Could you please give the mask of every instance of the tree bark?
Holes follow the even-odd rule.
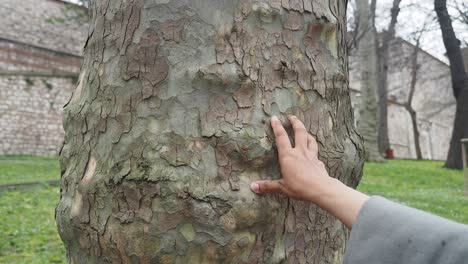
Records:
[[[460,93],[456,100],[456,110],[454,124],[450,146],[446,163],[445,162],[445,167],[453,169],[463,170],[463,167],[461,139],[468,138],[468,89],[463,89]]]
[[[379,130],[378,134],[379,148],[380,153],[385,153],[388,148],[390,148],[390,144],[388,134],[388,76],[388,69],[390,46],[395,37],[395,28],[397,23],[397,19],[400,11],[399,7],[401,0],[393,0],[393,3],[391,11],[391,19],[387,31],[383,33],[383,36],[381,40],[381,45],[379,45],[378,56],[379,61],[378,66],[379,66],[378,79],[378,90],[379,112]]]
[[[65,108],[64,125],[66,135],[61,154],[61,198],[56,210],[57,225],[71,263],[341,263],[348,232],[339,221],[314,205],[274,195],[260,197],[249,190],[250,181],[280,177],[274,140],[268,121],[273,114],[283,119],[290,114],[296,114],[318,140],[320,157],[332,176],[353,187],[357,186],[362,173],[363,153],[360,138],[355,132],[349,95],[345,32],[346,0],[299,1],[199,0],[193,1],[171,0],[102,0],[91,2],[91,25],[79,85]]]
[[[460,42],[457,38],[454,32],[451,19],[447,10],[447,5],[446,0],[435,0],[434,4],[441,30],[444,44],[446,49],[450,64],[453,91],[456,99],[456,111],[451,141],[447,159],[445,166],[448,168],[459,169],[463,169],[461,146],[460,142],[462,138],[468,138],[468,77],[466,72],[460,47]]]
[[[358,122],[358,130],[364,139],[365,153],[365,157],[367,161],[382,161],[378,146],[378,129],[379,125],[378,114],[377,89],[377,56],[376,33],[374,21],[369,4],[368,0],[356,0],[356,6],[359,22],[359,30],[363,31],[358,35],[362,36],[358,46],[358,51],[361,70],[361,103],[359,106],[360,116]]]
[[[416,157],[419,161],[423,159],[420,145],[419,136],[420,136],[417,119],[417,114],[412,105],[418,79],[418,75],[419,67],[418,61],[420,45],[420,39],[422,35],[422,31],[417,38],[416,43],[413,48],[411,59],[411,73],[410,88],[407,102],[405,104],[405,108],[410,115],[412,123],[413,130],[413,134]]]
[[[417,120],[417,114],[415,110],[410,107],[406,108],[406,109],[409,113],[411,118],[413,131],[414,144],[415,146],[416,158],[417,160],[421,160],[423,159],[420,144],[419,138],[420,136]]]

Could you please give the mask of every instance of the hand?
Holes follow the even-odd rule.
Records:
[[[271,120],[271,125],[273,129],[277,145],[279,161],[281,169],[282,179],[278,180],[265,180],[253,182],[250,188],[256,193],[281,193],[292,198],[314,202],[317,200],[323,187],[328,184],[331,179],[328,174],[324,165],[318,158],[318,146],[314,137],[308,133],[303,123],[296,116],[290,116],[289,119],[295,134],[295,146],[293,149],[287,133],[278,118],[274,116]]]
[[[256,193],[281,193],[292,198],[310,201],[316,204],[329,212],[339,219],[350,229],[354,223],[360,210],[369,197],[366,195],[347,186],[339,181],[329,176],[324,165],[318,158],[318,148],[317,143],[313,136],[307,133],[306,129],[302,122],[295,116],[291,116],[289,119],[293,127],[295,135],[295,146],[293,149],[287,133],[278,118],[272,116],[271,123],[277,144],[279,161],[281,168],[282,179],[278,180],[265,180],[253,182],[250,188]]]

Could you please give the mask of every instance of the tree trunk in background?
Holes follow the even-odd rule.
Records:
[[[453,91],[456,99],[456,111],[450,147],[447,159],[445,166],[448,168],[459,169],[463,169],[461,149],[461,145],[460,140],[463,138],[468,138],[468,77],[466,72],[460,47],[460,41],[457,39],[452,26],[452,22],[447,10],[446,0],[435,0],[434,4],[442,33],[444,44],[446,49],[450,64]]]
[[[364,137],[365,155],[366,160],[371,161],[381,161],[382,159],[378,147],[378,131],[379,123],[378,119],[377,84],[377,58],[376,31],[368,0],[356,0],[356,8],[359,21],[359,27],[361,39],[358,46],[358,53],[360,62],[361,74],[361,103],[359,106],[360,116],[358,122],[358,127],[359,133]]]
[[[273,137],[268,120],[274,114],[285,120],[288,114],[297,115],[319,142],[320,156],[332,176],[353,187],[357,186],[362,173],[363,153],[360,138],[355,132],[348,88],[347,56],[345,46],[346,0],[287,1],[211,0],[178,1],[161,0],[143,1],[104,0],[91,2],[91,25],[80,82],[65,110],[64,123],[66,135],[61,155],[62,176],[60,201],[56,209],[56,220],[70,263],[341,263],[348,231],[338,220],[312,204],[287,199],[277,195],[259,196],[249,191],[249,183],[255,180],[280,177]]]
[[[411,59],[411,74],[410,89],[407,102],[405,104],[405,108],[410,115],[412,123],[414,143],[415,145],[416,156],[419,161],[423,159],[421,150],[419,137],[420,137],[419,129],[417,119],[417,114],[412,105],[413,100],[417,82],[418,80],[418,76],[419,66],[418,61],[420,45],[420,40],[422,32],[418,37],[414,46]]]
[[[417,120],[417,114],[415,110],[410,107],[406,108],[406,109],[409,113],[411,118],[413,131],[413,135],[415,147],[416,156],[417,160],[421,160],[423,159],[420,144],[420,139],[419,141],[420,135]]]
[[[378,134],[379,148],[380,153],[385,153],[388,148],[390,148],[390,144],[388,134],[388,79],[388,68],[390,48],[391,43],[395,37],[395,28],[397,23],[397,19],[400,11],[399,7],[401,0],[393,0],[393,3],[391,11],[391,19],[388,27],[386,32],[384,32],[378,52],[379,63],[378,84],[379,117],[379,130]]]

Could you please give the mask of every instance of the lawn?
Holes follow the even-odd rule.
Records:
[[[12,190],[0,189],[0,263],[66,263],[65,251],[56,230],[54,215],[54,209],[59,197],[59,186],[42,184],[34,187],[24,187]],[[0,156],[0,185],[15,183],[36,182],[51,180],[57,180],[61,177],[57,157],[10,156]]]
[[[436,161],[420,161],[394,160],[383,163],[366,163],[364,171],[364,175],[358,189],[363,192],[373,195],[381,195],[406,205],[430,212],[437,215],[463,223],[468,224],[468,197],[463,195],[463,172],[459,171],[442,168],[444,162]]]
[[[13,190],[0,190],[0,263],[66,263],[65,252],[56,230],[54,215],[54,209],[59,197],[58,186],[48,185],[43,184],[35,187],[24,187]],[[463,197],[463,173],[442,168],[443,163],[436,161],[410,161],[398,160],[380,164],[374,163],[366,164],[362,181],[359,190],[372,195],[381,195],[401,203],[428,211],[453,220],[468,224],[468,198]],[[5,157],[0,156],[0,184],[59,179],[59,166],[56,158],[40,158],[27,156]]]
[[[38,181],[57,180],[60,178],[59,173],[59,164],[56,157],[45,157],[23,156],[0,156],[0,184],[21,183]]]
[[[57,186],[43,186],[18,190],[0,191],[0,263],[66,263],[65,251],[57,232],[54,217],[54,209],[59,197],[59,190]]]

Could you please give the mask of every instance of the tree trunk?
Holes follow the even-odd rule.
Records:
[[[413,135],[416,154],[416,158],[419,160],[422,160],[422,153],[420,145],[419,137],[420,135],[417,120],[417,114],[412,105],[417,83],[418,77],[419,66],[418,61],[420,45],[420,40],[422,35],[422,31],[417,38],[416,43],[413,49],[411,60],[411,73],[410,88],[407,103],[406,101],[405,107],[410,115],[412,123],[413,129]]]
[[[417,114],[415,110],[410,107],[405,109],[409,112],[411,118],[413,130],[413,134],[415,147],[416,155],[417,160],[423,160],[422,153],[419,139],[420,135],[418,127],[417,118]]]
[[[400,11],[399,7],[401,0],[393,0],[393,3],[391,11],[391,19],[387,31],[383,33],[383,36],[381,40],[381,45],[379,45],[378,56],[379,63],[378,82],[379,82],[378,87],[379,115],[379,130],[378,135],[379,147],[380,153],[385,153],[388,148],[390,148],[390,144],[388,134],[388,84],[387,82],[390,47],[391,43],[395,37],[395,28],[397,23],[397,19]]]
[[[345,44],[346,1],[338,0],[305,1],[285,0],[281,1],[217,0],[194,1],[162,0],[144,1],[102,0],[91,2],[91,28],[79,84],[65,109],[64,124],[66,135],[61,155],[62,175],[60,201],[56,209],[56,220],[70,263],[341,263],[348,232],[339,221],[314,205],[277,196],[259,196],[249,191],[249,183],[255,180],[280,177],[273,137],[268,121],[272,114],[284,119],[289,114],[297,115],[319,142],[321,159],[326,165],[331,175],[354,187],[358,184],[362,170],[363,153],[359,136],[355,132],[347,82],[348,74]]]
[[[378,146],[378,129],[379,125],[378,114],[377,89],[377,57],[376,34],[374,19],[372,15],[368,0],[356,0],[356,6],[359,22],[359,30],[362,31],[358,49],[361,71],[361,103],[359,106],[360,115],[358,123],[358,130],[364,139],[365,155],[366,160],[371,161],[382,161]]]
[[[461,139],[468,138],[468,89],[463,89],[460,93],[456,100],[456,110],[454,124],[450,146],[446,163],[445,162],[445,167],[453,169],[463,170],[462,150]]]
[[[463,58],[460,47],[460,41],[457,39],[452,26],[452,22],[447,10],[447,5],[446,0],[435,0],[434,3],[435,10],[437,14],[443,38],[444,44],[446,49],[450,64],[453,91],[457,102],[455,119],[450,146],[447,159],[445,166],[448,168],[459,169],[463,169],[461,149],[461,144],[460,142],[462,138],[468,138],[468,77],[464,65]]]

